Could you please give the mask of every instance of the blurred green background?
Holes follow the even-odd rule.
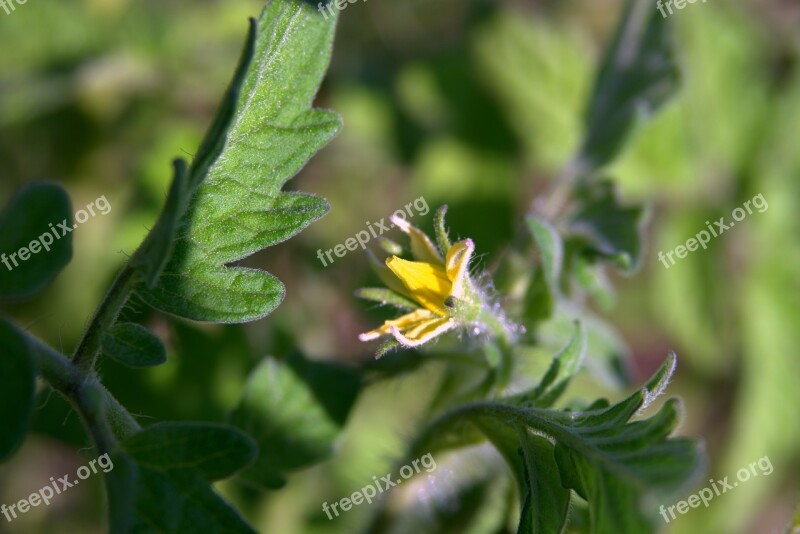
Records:
[[[412,222],[428,230],[437,205],[447,203],[452,234],[474,239],[483,265],[503,250],[535,195],[554,179],[575,150],[582,131],[582,114],[599,58],[620,13],[621,1],[368,0],[349,3],[341,18],[330,72],[316,103],[343,116],[344,131],[288,185],[327,197],[332,213],[294,239],[249,258],[245,263],[268,269],[287,284],[287,300],[271,317],[245,326],[200,325],[168,320],[134,300],[124,314],[147,323],[168,344],[169,363],[153,370],[132,371],[105,360],[101,370],[112,392],[145,424],[150,420],[221,420],[238,399],[246,375],[262,357],[298,345],[309,357],[357,363],[369,361],[375,348],[356,339],[389,315],[353,298],[353,290],[376,282],[359,250],[324,268],[315,256],[423,195],[432,211]],[[686,416],[680,432],[706,440],[711,478],[719,479],[768,455],[775,470],[673,521],[667,532],[773,532],[785,527],[800,496],[800,304],[800,181],[797,127],[800,122],[800,5],[781,0],[693,3],[673,15],[684,81],[680,95],[639,132],[610,171],[628,201],[646,201],[652,208],[643,268],[633,279],[612,278],[618,292],[613,305],[602,311],[630,346],[637,383],[674,348],[681,362],[671,393],[683,396]],[[43,177],[66,186],[76,210],[103,194],[114,207],[109,215],[92,219],[76,231],[74,260],[49,289],[28,303],[3,303],[1,310],[54,346],[70,351],[114,274],[157,219],[171,176],[170,159],[195,151],[238,59],[248,16],[258,15],[262,1],[30,0],[9,16],[0,10],[0,196],[3,205],[22,184]],[[283,491],[258,495],[227,484],[219,486],[262,532],[355,532],[369,520],[365,504],[330,522],[320,504],[346,496],[388,471],[414,432],[441,374],[430,367],[371,387],[359,399],[333,460],[294,475]],[[43,390],[35,434],[11,463],[0,467],[0,503],[12,503],[45,484],[51,476],[73,472],[91,455],[77,418],[58,397]],[[10,525],[0,520],[0,532],[105,532],[102,480],[96,477],[47,506],[36,508]],[[658,250],[670,250],[760,192],[770,205],[668,270],[657,261]],[[425,499],[447,499],[422,481],[392,495],[391,507],[407,518],[425,517]],[[464,467],[441,465],[437,483],[470,475]],[[483,503],[501,503],[508,489],[501,487]]]

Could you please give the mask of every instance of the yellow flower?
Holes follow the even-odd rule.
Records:
[[[410,237],[412,254],[417,261],[409,261],[392,255],[385,262],[387,270],[379,274],[388,287],[418,307],[396,319],[387,321],[379,328],[360,335],[360,341],[369,341],[390,335],[405,347],[417,347],[456,327],[459,321],[451,315],[454,299],[463,300],[471,290],[468,269],[469,262],[474,251],[474,244],[469,238],[448,247],[443,258],[428,236],[402,219],[391,217],[392,222]]]

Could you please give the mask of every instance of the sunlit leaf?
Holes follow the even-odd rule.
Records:
[[[332,112],[314,109],[311,105],[328,64],[335,25],[335,17],[324,18],[314,6],[301,0],[275,0],[269,3],[250,36],[239,67],[218,116],[189,171],[189,202],[181,221],[179,238],[155,288],[141,292],[144,300],[160,310],[195,320],[222,322],[243,322],[261,318],[274,310],[283,299],[285,290],[281,282],[267,272],[228,265],[267,247],[288,239],[327,212],[328,204],[324,199],[305,193],[281,191],[283,185],[301,169],[311,156],[331,140],[340,127],[339,117]]]

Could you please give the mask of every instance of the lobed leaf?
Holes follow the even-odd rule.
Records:
[[[573,242],[583,255],[593,259],[597,257],[611,261],[626,274],[631,274],[638,269],[643,252],[644,226],[646,219],[646,210],[641,206],[623,206],[617,198],[613,184],[609,180],[597,183],[592,183],[579,191],[577,205],[570,219]]]
[[[566,516],[562,493],[557,488],[572,489],[588,502],[591,532],[652,532],[658,502],[664,502],[693,482],[703,469],[704,458],[700,445],[690,439],[670,437],[679,419],[678,401],[669,399],[657,414],[647,419],[631,421],[632,417],[663,391],[675,368],[675,356],[670,355],[664,365],[641,389],[615,405],[597,402],[585,411],[566,412],[518,405],[502,401],[477,403],[460,408],[439,419],[415,446],[415,450],[433,450],[438,446],[462,446],[469,442],[464,424],[471,424],[482,432],[501,452],[513,470],[520,486],[522,505],[520,532],[538,528],[545,532],[559,532],[563,527]],[[532,479],[537,472],[543,481]]]
[[[606,53],[596,81],[586,115],[586,132],[581,150],[581,158],[589,169],[597,169],[609,163],[621,150],[631,131],[637,123],[655,113],[677,90],[679,83],[679,71],[676,60],[669,19],[664,17],[649,3],[636,0],[628,0],[613,41]]]
[[[327,212],[328,204],[324,199],[305,193],[280,191],[284,184],[302,168],[309,158],[331,140],[340,128],[340,118],[332,112],[310,108],[329,61],[336,18],[324,18],[314,6],[301,0],[273,0],[267,6],[250,34],[241,62],[221,109],[189,172],[190,201],[182,218],[174,249],[155,287],[141,292],[142,298],[157,309],[194,320],[232,323],[251,321],[265,316],[275,309],[284,298],[284,286],[277,278],[263,271],[228,265],[261,250],[290,238]]]
[[[571,496],[569,490],[562,487],[557,465],[555,461],[553,444],[543,437],[533,435],[522,425],[512,426],[491,418],[476,418],[474,423],[491,442],[504,458],[512,470],[520,492],[521,508],[518,534],[547,534],[561,532],[566,521]]]

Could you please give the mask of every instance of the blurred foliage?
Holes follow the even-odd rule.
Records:
[[[309,359],[363,365],[373,357],[356,335],[389,315],[352,299],[353,290],[377,283],[362,252],[353,252],[324,268],[315,257],[316,249],[328,249],[421,195],[433,207],[446,201],[453,237],[471,236],[486,260],[504,252],[535,195],[549,186],[581,143],[586,100],[621,2],[373,1],[350,4],[341,16],[331,69],[315,104],[337,110],[345,122],[341,135],[304,169],[291,188],[316,193],[331,202],[331,214],[297,238],[241,262],[276,274],[287,286],[287,300],[269,319],[244,326],[202,325],[169,321],[133,300],[123,318],[148,325],[168,347],[166,365],[133,371],[107,359],[102,366],[103,380],[125,406],[143,419],[223,421],[240,399],[245,378],[265,355],[287,356],[295,342]],[[767,454],[776,470],[670,523],[667,532],[769,532],[786,527],[797,503],[800,438],[796,409],[800,402],[800,310],[798,306],[800,251],[800,163],[794,133],[800,117],[799,8],[778,0],[692,4],[673,14],[682,82],[681,94],[631,137],[632,143],[606,171],[622,186],[624,201],[649,200],[653,207],[640,271],[635,278],[613,280],[616,294],[602,290],[619,333],[588,319],[588,362],[609,377],[607,390],[578,374],[567,395],[609,394],[615,384],[643,381],[673,347],[683,362],[672,387],[683,396],[687,414],[681,433],[705,438],[711,463],[709,477],[721,478]],[[54,283],[29,303],[2,302],[2,311],[55,347],[73,348],[111,276],[154,224],[170,185],[170,159],[195,150],[210,122],[240,50],[247,17],[258,14],[261,0],[192,1],[77,0],[59,3],[31,0],[8,16],[0,10],[0,204],[5,205],[20,187],[43,177],[65,185],[76,207],[104,194],[115,209],[75,231],[73,260]],[[329,522],[320,503],[349,495],[400,460],[451,371],[439,361],[376,381],[358,398],[330,461],[292,474],[282,492],[261,494],[229,481],[217,488],[240,506],[260,532],[352,532],[370,523],[377,511],[363,505]],[[396,532],[466,532],[495,532],[502,528],[513,490],[498,456],[485,446],[462,456],[437,456],[438,469],[425,480],[395,490],[387,506],[403,519]],[[72,451],[87,444],[76,415],[51,391],[39,386],[34,439],[27,442],[13,463],[0,466],[0,502],[11,503],[41,486],[51,475],[74,471],[88,457]],[[29,532],[104,532],[99,477],[46,508],[34,508],[18,525]],[[672,248],[760,192],[770,206],[667,270],[657,261],[656,252]],[[544,347],[531,350],[521,382],[544,373],[552,357],[573,334],[574,310],[562,310],[537,333]],[[632,369],[619,370],[623,355],[632,356]],[[432,214],[411,221],[429,228]]]

